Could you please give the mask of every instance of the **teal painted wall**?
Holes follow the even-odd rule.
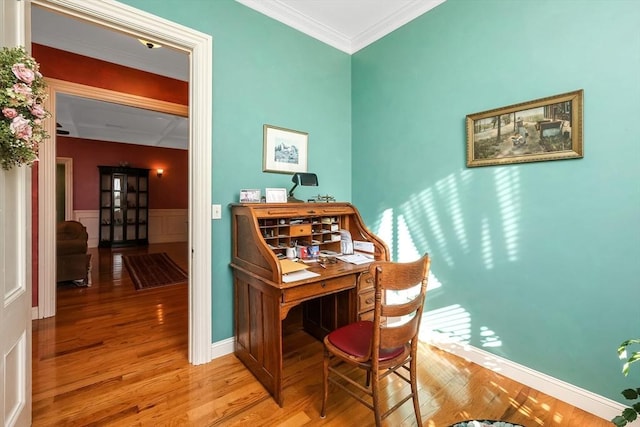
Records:
[[[628,0],[561,0],[481,1],[450,0],[352,56],[353,200],[372,230],[386,237],[397,260],[428,251],[433,257],[432,270],[441,285],[430,289],[425,310],[459,315],[455,333],[472,345],[622,403],[621,389],[638,385],[639,371],[624,379],[615,350],[622,340],[640,336],[640,187],[639,183],[640,139],[635,128],[640,110],[640,2]],[[466,169],[465,165],[465,115],[571,91],[584,88],[584,159]]]
[[[212,222],[212,276],[213,342],[233,336],[233,285],[230,267],[230,215],[226,207],[229,203],[237,202],[240,188],[261,188],[272,187],[292,188],[291,175],[262,173],[263,123],[308,132],[308,170],[318,174],[320,186],[296,189],[296,196],[305,198],[320,194],[332,193],[340,200],[349,200],[351,196],[351,63],[350,56],[254,11],[232,0],[124,0],[126,4],[210,35],[213,39],[213,137],[212,146],[213,176],[212,201],[223,205],[223,218]]]

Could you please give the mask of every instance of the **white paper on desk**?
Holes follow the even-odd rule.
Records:
[[[320,274],[307,270],[301,270],[281,275],[283,283],[288,283],[301,280],[315,277],[320,276]]]
[[[372,242],[354,240],[353,243],[355,252],[356,251],[358,251],[370,253],[374,253],[375,250],[374,245]]]
[[[342,261],[358,265],[363,264],[370,263],[374,261],[374,259],[366,256],[360,253],[355,253],[351,255],[346,255],[338,256],[337,258]]]

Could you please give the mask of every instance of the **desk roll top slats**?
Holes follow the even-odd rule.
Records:
[[[389,252],[384,242],[367,229],[355,207],[347,203],[289,203],[285,204],[231,204],[232,220],[232,267],[234,275],[235,311],[235,354],[267,389],[282,407],[283,402],[282,389],[282,322],[292,307],[302,304],[304,329],[319,339],[333,329],[360,318],[366,318],[373,307],[368,301],[368,295],[371,291],[371,280],[366,278],[368,265],[355,265],[341,262],[330,264],[324,269],[314,263],[309,268],[320,276],[289,283],[283,283],[278,254],[284,254],[287,247],[296,243],[301,244],[318,245],[321,250],[340,251],[340,230],[349,230],[353,239],[373,243],[375,260],[389,260]]]

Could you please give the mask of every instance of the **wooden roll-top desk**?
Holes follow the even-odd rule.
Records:
[[[282,271],[278,256],[283,257],[287,247],[296,244],[318,245],[321,250],[340,252],[340,229],[349,231],[353,240],[373,243],[375,260],[389,260],[389,252],[384,242],[368,230],[356,208],[348,203],[285,203],[271,204],[232,204],[232,268],[234,273],[235,325],[235,354],[267,389],[279,405],[283,405],[282,383],[283,385],[282,323],[292,307],[302,304],[304,329],[319,339],[335,328],[359,319],[373,318],[373,282],[368,273],[368,264],[357,265],[340,261],[322,267],[316,263],[309,264],[309,270],[320,276],[287,283],[282,281]]]

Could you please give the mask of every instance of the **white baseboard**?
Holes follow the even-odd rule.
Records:
[[[621,413],[625,406],[617,402],[537,371],[511,361],[478,348],[453,342],[440,341],[436,339],[430,339],[429,344],[470,361],[492,370],[508,378],[530,387],[606,420],[610,420]],[[213,343],[211,352],[213,359],[233,353],[235,340],[233,337]]]
[[[429,343],[434,346],[494,371],[506,377],[537,390],[606,420],[610,420],[621,413],[625,406],[617,402],[532,369],[475,347],[454,342],[441,341],[437,339],[430,339]]]
[[[212,359],[220,357],[233,353],[234,351],[235,338],[232,337],[227,339],[220,341],[212,343],[211,351]]]
[[[31,314],[31,319],[34,320],[39,319],[39,313],[37,305],[36,307],[32,307]]]

